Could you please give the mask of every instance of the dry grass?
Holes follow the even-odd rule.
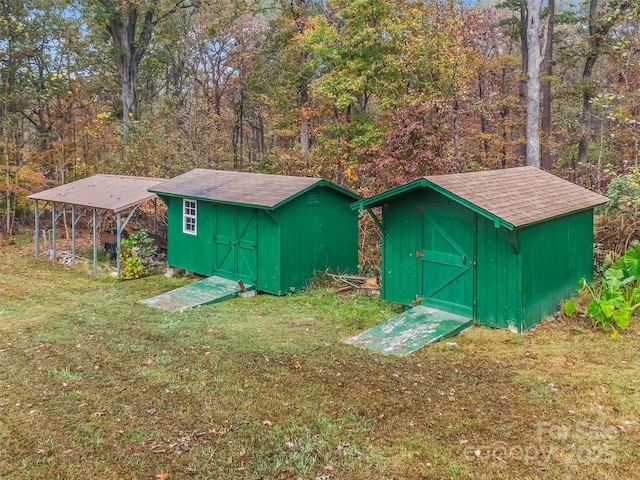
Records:
[[[638,476],[640,440],[640,335],[633,329],[616,339],[580,321],[547,322],[524,336],[476,327],[455,339],[457,346],[438,343],[407,357],[388,357],[342,344],[341,340],[393,315],[394,306],[357,294],[342,296],[323,285],[291,296],[239,299],[171,315],[140,304],[139,300],[185,283],[185,279],[168,280],[161,276],[119,283],[107,276],[98,278],[31,257],[31,250],[3,245],[0,262],[0,479],[155,479],[366,479],[473,478],[626,479]]]

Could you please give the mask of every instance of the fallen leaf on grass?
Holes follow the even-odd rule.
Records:
[[[264,420],[262,423],[265,425],[270,426],[274,425],[273,424],[272,422],[268,420]]]
[[[154,477],[158,480],[167,480],[168,478],[165,472],[163,471],[161,471],[160,474],[158,474]]]
[[[208,433],[212,434],[225,435],[228,431],[228,429],[224,427],[220,427],[219,429],[215,428],[210,429],[209,428]]]
[[[150,365],[158,358],[158,354],[154,354],[146,360],[141,363],[144,365]]]

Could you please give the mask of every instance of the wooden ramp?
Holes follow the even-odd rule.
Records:
[[[466,317],[423,306],[416,306],[389,320],[345,341],[346,343],[360,347],[378,351],[384,354],[397,354],[406,355],[416,351],[426,345],[437,341],[443,338],[454,336],[471,326],[472,320]]]
[[[185,286],[142,301],[149,306],[171,312],[179,311],[195,307],[195,306],[216,303],[238,296],[241,291],[240,285],[235,281],[216,276],[212,276]],[[249,291],[255,290],[254,286],[245,284],[246,289]]]

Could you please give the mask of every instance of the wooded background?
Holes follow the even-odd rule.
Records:
[[[522,165],[527,162],[527,98],[527,74],[540,74],[539,124],[541,167],[595,190],[606,192],[612,179],[627,178],[617,189],[637,188],[639,151],[640,51],[640,0],[591,0],[587,3],[531,0],[508,0],[500,4],[471,5],[454,2],[383,0],[303,0],[255,2],[239,0],[0,0],[0,142],[2,181],[0,188],[0,230],[11,235],[32,214],[26,195],[97,173],[111,173],[169,178],[196,167],[323,177],[367,196],[423,175]],[[540,58],[531,60],[527,45],[539,42]]]

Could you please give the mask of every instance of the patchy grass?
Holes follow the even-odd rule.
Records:
[[[389,357],[342,344],[341,340],[394,315],[394,306],[362,295],[339,296],[333,289],[321,286],[283,298],[263,295],[171,314],[146,307],[138,301],[190,281],[159,276],[121,283],[106,275],[95,279],[82,268],[75,271],[19,252],[18,246],[2,246],[0,262],[0,479],[102,478],[153,479],[163,471],[169,479],[339,479],[500,478],[511,479],[634,478],[640,466],[637,453],[640,449],[640,336],[635,329],[615,338],[580,321],[548,322],[523,335],[476,327],[455,339],[457,346],[438,343],[407,357]]]

